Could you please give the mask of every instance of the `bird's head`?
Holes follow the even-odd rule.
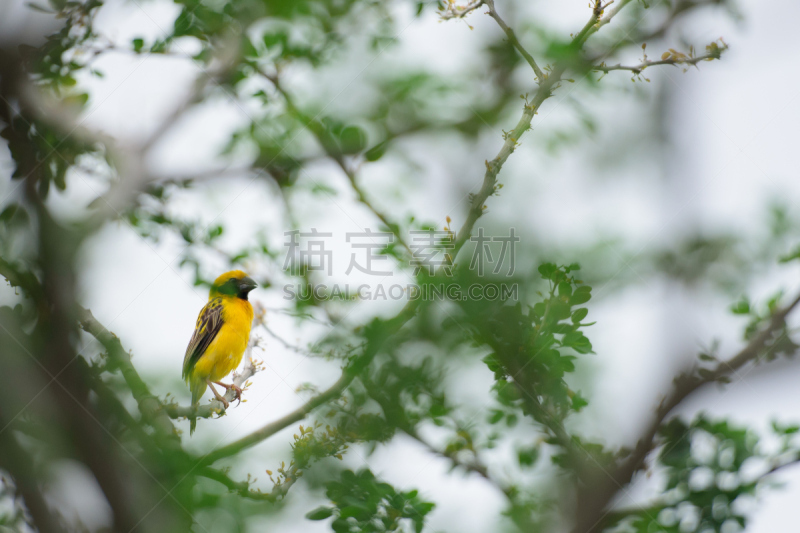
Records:
[[[240,270],[235,270],[223,274],[216,279],[211,288],[210,297],[222,296],[237,297],[244,300],[248,300],[248,293],[257,287],[257,283],[244,272]]]

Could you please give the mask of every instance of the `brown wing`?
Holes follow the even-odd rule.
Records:
[[[222,314],[222,298],[214,298],[207,303],[200,313],[198,317],[195,330],[186,351],[183,366],[183,370],[182,375],[183,379],[187,379],[192,369],[216,336],[223,325]]]

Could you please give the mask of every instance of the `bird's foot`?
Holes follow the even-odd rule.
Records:
[[[241,398],[243,389],[238,386],[234,384],[227,384],[220,382],[214,382],[214,383],[223,387],[227,390],[233,390],[235,394],[234,399],[238,401],[237,406],[241,403]]]
[[[212,382],[208,381],[207,382],[207,383],[209,387],[212,391],[216,399],[221,402],[226,410],[229,406],[229,402],[222,396],[218,393],[216,389],[213,387]],[[222,386],[226,386],[224,384],[216,382],[218,384]]]

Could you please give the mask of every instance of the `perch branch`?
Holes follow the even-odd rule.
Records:
[[[614,0],[610,0],[604,5],[601,0],[595,0],[595,5],[592,16],[589,21],[574,38],[571,45],[579,48],[593,35],[603,27],[611,22],[623,8],[633,0],[620,0],[606,15],[606,10],[610,5],[615,3]]]
[[[206,455],[202,461],[204,465],[209,465],[219,460],[236,454],[259,443],[292,424],[301,421],[314,409],[340,396],[356,376],[374,357],[382,345],[384,339],[394,334],[415,315],[419,304],[418,299],[407,303],[399,314],[384,324],[384,335],[374,335],[375,340],[368,343],[363,354],[344,369],[339,379],[327,389],[315,396],[293,411],[238,440],[216,449]],[[530,127],[531,121],[538,107],[550,96],[552,91],[561,78],[566,67],[558,64],[551,73],[539,86],[533,100],[524,107],[523,114],[514,130],[508,135],[498,154],[491,162],[487,161],[483,184],[479,192],[473,197],[470,210],[467,218],[458,232],[450,262],[455,260],[460,250],[468,239],[476,221],[484,213],[483,205],[490,195],[494,193],[497,175],[505,162],[517,146],[518,140]],[[588,37],[578,35],[573,41],[574,45],[580,47]],[[594,11],[590,24],[597,23],[601,15]],[[618,9],[606,16],[607,22],[620,10]],[[262,72],[273,84],[277,81],[274,77]],[[624,0],[620,8],[631,0]]]
[[[225,406],[218,400],[214,399],[204,406],[181,406],[177,404],[170,404],[164,405],[164,410],[170,418],[212,418],[215,414],[220,416],[226,412]],[[234,372],[232,381],[238,388],[244,388],[248,380],[261,370],[260,366],[253,361],[252,353],[254,349],[260,346],[260,339],[252,333],[244,355],[244,363],[241,372]],[[264,306],[259,302],[254,302],[254,316],[251,330],[261,327],[266,327],[265,320],[266,315]],[[225,400],[230,403],[236,398],[234,389],[228,389],[224,395]]]
[[[208,404],[195,406],[183,406],[176,404],[170,404],[164,405],[164,410],[170,418],[185,418],[189,419],[196,418],[211,418],[215,415],[223,415],[226,411],[223,403],[216,399],[212,399]],[[252,349],[258,346],[258,339],[251,339],[244,356],[244,363],[241,372],[234,372],[232,381],[238,388],[243,388],[249,379],[257,373],[260,369],[254,362],[252,358]],[[230,404],[235,398],[235,391],[229,388],[223,396]]]
[[[354,359],[343,371],[339,379],[326,390],[318,394],[293,411],[232,443],[223,446],[207,454],[202,461],[204,465],[209,465],[223,458],[234,455],[261,442],[290,425],[303,420],[311,411],[324,404],[339,397],[356,376],[372,359],[378,352],[385,339],[399,331],[401,327],[413,317],[419,304],[417,300],[408,302],[398,315],[384,323],[383,335],[375,335],[373,340],[367,343],[363,354]]]

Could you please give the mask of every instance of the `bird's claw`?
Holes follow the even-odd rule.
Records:
[[[234,399],[237,400],[237,407],[241,402],[241,398],[243,390],[239,387],[234,384],[230,387],[234,390],[235,396],[234,394]]]
[[[206,382],[213,393],[215,397],[215,399],[221,402],[226,410],[229,406],[229,402],[222,396],[221,396],[213,386],[212,382],[208,379]],[[228,388],[225,384],[217,382],[213,382],[221,386]]]
[[[228,390],[234,390],[234,400],[237,400],[237,406],[240,405],[243,389],[238,386],[234,384],[227,384],[220,382],[215,382],[216,384],[221,386]],[[226,410],[228,406],[228,402],[225,400],[223,400]]]

